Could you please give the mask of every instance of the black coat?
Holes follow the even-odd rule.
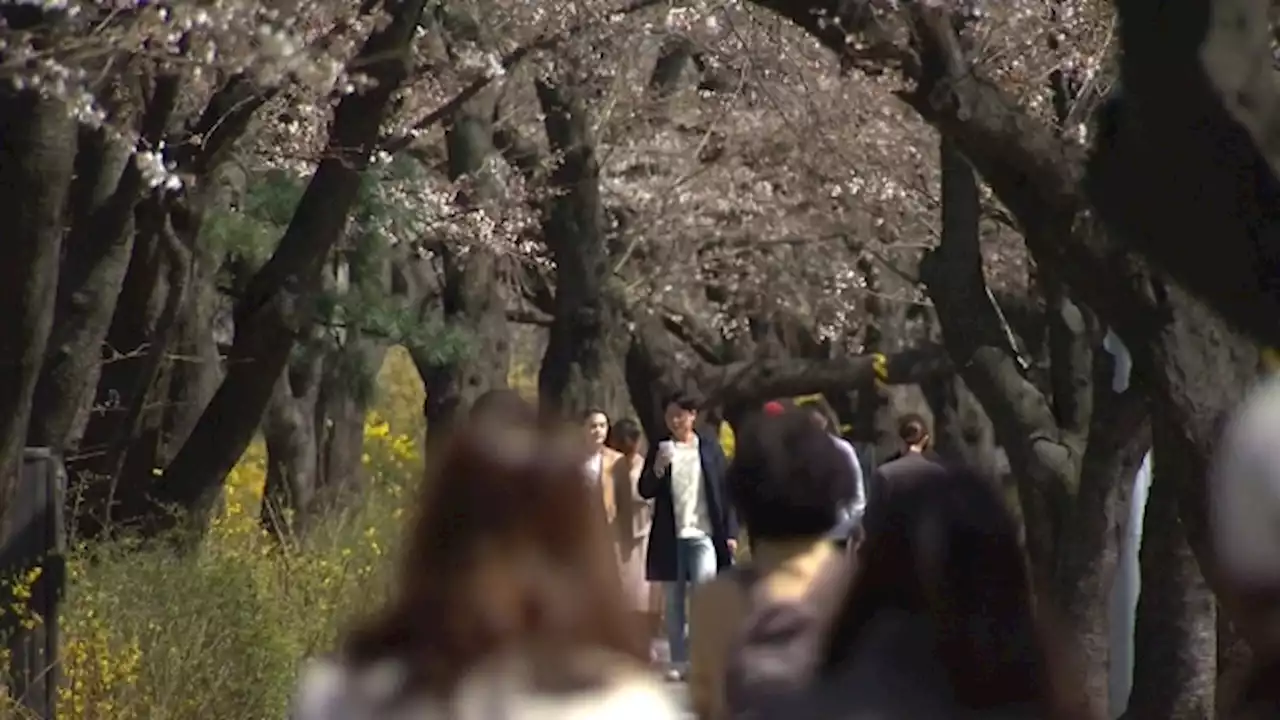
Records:
[[[651,445],[637,489],[640,496],[654,501],[652,529],[649,536],[646,566],[646,578],[651,581],[667,582],[676,581],[677,561],[676,549],[677,545],[673,499],[669,466],[660,476],[653,472],[659,441],[669,439],[665,437],[656,439]],[[737,520],[730,501],[725,482],[725,478],[728,462],[716,437],[698,430],[704,490],[712,528],[711,539],[717,558],[718,570],[724,570],[732,564],[732,555],[728,547],[728,540],[736,539],[738,531]]]

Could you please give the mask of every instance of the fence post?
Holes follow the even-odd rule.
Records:
[[[11,694],[41,720],[54,720],[58,684],[59,606],[64,596],[66,580],[65,474],[60,458],[47,448],[25,448],[16,499],[12,506],[0,509],[8,518],[9,535],[0,538],[0,574],[7,586],[0,596],[6,612],[0,614],[0,638],[4,638],[10,652],[9,679]],[[29,587],[30,596],[23,604],[40,618],[38,623],[24,623],[12,610],[16,600],[6,582],[17,577],[29,577],[38,568],[38,573]]]

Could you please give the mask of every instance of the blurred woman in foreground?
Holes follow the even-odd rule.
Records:
[[[1094,715],[1072,671],[1066,646],[1050,640],[1033,606],[1029,579],[1015,523],[992,484],[968,470],[923,463],[890,483],[868,507],[851,588],[834,620],[819,680],[799,713],[793,704],[769,717],[886,720],[973,718],[1035,718],[1039,720],[1086,720]]]
[[[647,675],[648,646],[622,594],[613,548],[592,490],[581,481],[585,455],[579,432],[563,432],[531,422],[527,415],[498,413],[474,417],[440,449],[434,471],[423,492],[405,551],[398,587],[386,607],[370,624],[347,639],[339,662],[319,663],[305,675],[297,705],[297,720],[347,720],[381,718],[552,718],[677,717],[662,687]]]

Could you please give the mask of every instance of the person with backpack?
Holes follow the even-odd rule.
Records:
[[[779,698],[756,716],[760,720],[917,720],[944,718],[980,720],[1098,720],[1075,663],[1076,649],[1057,623],[1051,603],[1035,601],[1017,524],[992,480],[969,468],[919,462],[907,466],[870,503],[863,521],[863,537],[853,562],[854,574],[824,634],[813,684],[789,697]]]
[[[690,694],[694,710],[702,720],[744,719],[768,697],[791,692],[807,683],[815,669],[825,625],[844,593],[849,572],[847,557],[828,536],[840,509],[851,501],[855,485],[847,458],[805,412],[793,410],[777,415],[764,412],[743,430],[725,482],[750,538],[752,559],[698,588],[691,603]]]

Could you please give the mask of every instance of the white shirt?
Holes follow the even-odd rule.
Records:
[[[698,438],[696,434],[689,443],[679,443],[672,440],[673,451],[669,470],[671,481],[674,517],[678,538],[698,538],[710,535],[712,528],[706,497]]]
[[[850,515],[855,518],[860,518],[865,511],[866,501],[866,496],[864,474],[854,448],[847,440],[838,436],[832,435],[832,439],[838,448],[846,457],[850,465],[855,484],[853,498],[850,503],[848,509]]]
[[[589,483],[596,484],[600,481],[602,473],[603,456],[603,452],[597,452],[587,462],[585,469]]]

